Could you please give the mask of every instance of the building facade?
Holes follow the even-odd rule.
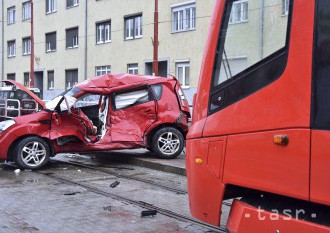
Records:
[[[131,73],[152,75],[152,69],[154,37],[154,1],[150,0],[98,0],[94,1],[80,0],[34,0],[33,4],[34,22],[34,62],[35,86],[42,90],[44,99],[50,99],[77,83],[94,76],[109,73]],[[196,91],[205,44],[214,4],[214,0],[161,0],[159,4],[159,75],[167,77],[173,75],[179,79],[190,101]],[[31,2],[26,0],[4,0],[3,14],[5,19],[4,25],[4,50],[1,54],[4,56],[3,79],[12,79],[30,86],[31,29]]]
[[[34,0],[34,60],[35,86],[42,90],[44,99],[50,99],[77,83],[91,77],[108,73],[128,73],[152,75],[152,69],[154,37],[154,0],[97,0],[93,1],[83,0]],[[193,94],[196,92],[203,55],[214,4],[214,0],[159,0],[159,75],[167,77],[172,75],[178,77],[191,105]],[[218,80],[220,84],[246,68],[251,66],[283,46],[288,22],[289,0],[235,0],[232,7],[229,25],[226,30],[227,38]],[[2,55],[4,59],[4,65],[2,69],[2,79],[14,79],[29,86],[29,77],[31,50],[31,4],[29,0],[3,0],[3,46]]]

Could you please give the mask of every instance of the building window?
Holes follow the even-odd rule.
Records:
[[[75,28],[71,29],[67,29],[66,32],[66,48],[77,48],[79,44],[78,33],[78,28]]]
[[[23,46],[23,55],[30,55],[31,53],[31,38],[29,37],[27,38],[23,38],[22,44]]]
[[[128,73],[131,74],[138,74],[138,64],[136,63],[134,64],[128,64]]]
[[[100,66],[96,67],[96,76],[98,76],[106,74],[110,74],[111,72],[111,66],[109,65],[107,66]]]
[[[7,24],[10,25],[8,24],[13,24],[15,23],[16,11],[15,6],[8,8],[7,11]]]
[[[16,41],[14,40],[12,41],[8,41],[7,43],[8,47],[7,52],[8,50],[8,58],[13,57],[17,56],[16,55]]]
[[[73,69],[75,70],[66,70],[66,89],[70,89],[71,88],[78,83],[78,69]]]
[[[16,77],[15,73],[10,73],[12,74],[7,74],[7,80],[11,80],[15,81]]]
[[[22,17],[23,21],[26,20],[32,19],[31,18],[31,3],[29,0],[28,2],[24,2],[22,5],[22,15],[23,13]]]
[[[142,37],[142,15],[137,15],[139,16],[127,17],[125,19],[125,39],[128,40],[129,40]]]
[[[177,63],[176,64],[176,77],[177,77],[179,81],[182,86],[182,88],[188,88],[190,84],[189,82],[190,80],[190,63],[188,62],[179,62]]]
[[[233,24],[236,23],[238,23],[247,22],[248,18],[248,1],[246,0],[240,0],[242,1],[237,1],[233,3],[232,10],[229,22]]]
[[[173,21],[172,27],[172,31],[174,32],[178,32],[192,30],[196,28],[196,5],[194,4],[190,4],[188,5],[177,7],[173,7],[172,10],[172,23]]]
[[[46,0],[46,14],[53,13],[57,11],[57,0]]]
[[[53,33],[47,33],[46,36],[46,52],[49,52],[56,51],[56,32],[51,32]]]
[[[48,71],[48,90],[53,90],[54,88],[54,71]]]
[[[96,24],[96,34],[97,38],[96,39],[96,43],[99,44],[110,42],[111,42],[111,21],[109,21],[105,22]]]
[[[282,15],[288,15],[289,11],[289,0],[282,0]]]
[[[74,6],[78,6],[79,4],[79,0],[67,0],[67,8],[74,7]]]
[[[29,72],[25,72],[24,75],[24,86],[29,87],[30,85],[30,77]]]

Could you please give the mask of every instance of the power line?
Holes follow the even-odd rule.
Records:
[[[88,37],[92,37],[97,36],[96,33],[95,33],[84,36],[86,35],[80,36],[78,36],[78,39],[82,39]],[[118,29],[116,30],[111,30],[111,36],[112,34],[112,33],[116,33],[123,32],[126,30],[124,29]],[[34,42],[34,45],[46,45],[46,41],[41,41],[39,42]],[[213,16],[203,16],[199,17],[196,17],[196,20],[208,18],[210,18]],[[148,26],[152,26],[155,24],[153,23],[149,23],[145,24],[142,24],[141,26],[142,28]],[[160,24],[168,23],[172,23],[172,21],[159,21]],[[66,41],[66,38],[62,38],[64,39],[56,39],[56,42],[59,42]],[[13,41],[19,41],[15,39],[10,39],[6,41],[8,42]],[[16,50],[19,49],[23,49],[23,47],[21,46],[16,46]],[[25,36],[21,38],[23,39],[24,37],[24,39],[28,37]],[[92,27],[95,28],[95,26]],[[6,49],[5,52],[7,51]],[[46,32],[45,34],[47,34]]]

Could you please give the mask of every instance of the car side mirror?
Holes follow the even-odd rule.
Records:
[[[59,125],[61,123],[61,119],[60,115],[56,112],[53,112],[52,116],[52,120],[54,121],[56,125]]]

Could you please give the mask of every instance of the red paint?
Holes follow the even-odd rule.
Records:
[[[29,94],[39,103],[43,110],[36,113],[15,118],[16,124],[12,126],[4,132],[0,134],[1,149],[0,154],[0,159],[6,159],[8,155],[8,150],[9,146],[16,142],[17,138],[33,135],[48,139],[54,148],[55,153],[68,152],[73,152],[90,153],[96,151],[105,151],[115,149],[145,148],[149,146],[148,138],[153,130],[164,125],[177,127],[185,134],[188,130],[187,118],[190,113],[186,111],[186,106],[180,102],[177,96],[176,88],[181,86],[177,80],[157,77],[119,74],[117,75],[105,75],[91,79],[75,85],[82,90],[73,97],[78,98],[89,93],[97,94],[109,97],[108,116],[106,124],[107,132],[101,140],[97,141],[96,136],[92,134],[93,129],[93,125],[82,111],[81,112],[77,109],[73,109],[69,112],[59,112],[46,110],[45,104],[36,96],[20,84],[14,81],[4,81],[8,84],[15,85]],[[113,93],[128,90],[142,86],[147,87],[154,84],[161,84],[163,87],[162,97],[159,101],[152,100],[143,104],[141,104],[115,111],[112,106]],[[66,136],[74,136],[80,140],[67,143],[63,145],[58,145],[57,139]],[[172,109],[168,111],[168,104],[172,105]]]
[[[291,130],[262,132],[234,135],[230,135],[227,140],[226,155],[223,182],[226,184],[231,184],[254,189],[302,199],[309,200],[309,177],[310,155],[310,130],[296,129]],[[281,146],[273,143],[273,136],[277,134],[288,134],[289,142],[288,146]]]
[[[311,135],[312,139],[311,162],[311,191],[310,189],[311,200],[323,204],[330,205],[330,185],[329,187],[330,175],[329,170],[330,166],[329,151],[330,153],[329,144],[330,140],[330,136],[329,132],[325,131],[320,131],[314,130]]]

